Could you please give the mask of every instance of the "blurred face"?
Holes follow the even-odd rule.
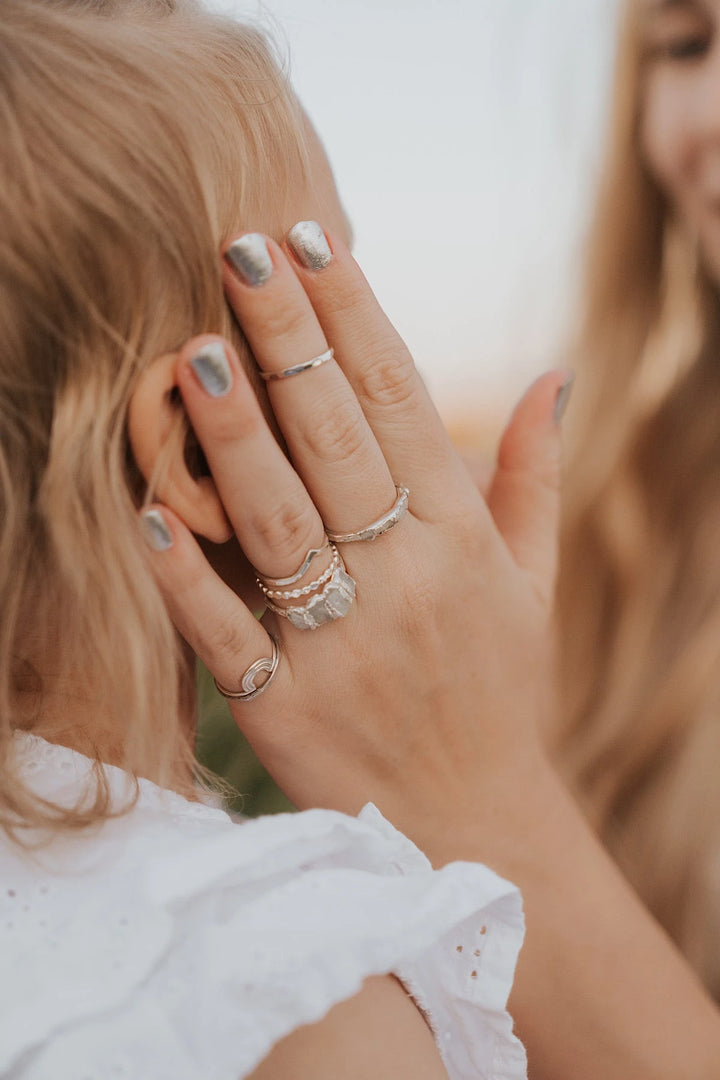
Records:
[[[703,259],[713,279],[720,286],[720,0],[640,0],[641,6],[644,55],[644,99],[641,128],[642,147],[649,166],[698,241]]]

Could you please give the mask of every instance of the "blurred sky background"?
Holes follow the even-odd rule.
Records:
[[[356,236],[356,254],[380,299],[409,346],[445,418],[469,438],[492,416],[501,416],[530,378],[557,362],[577,283],[580,246],[592,197],[602,143],[614,47],[617,0],[266,0],[208,0],[209,6],[254,19],[270,30],[289,58],[293,80],[326,145]]]

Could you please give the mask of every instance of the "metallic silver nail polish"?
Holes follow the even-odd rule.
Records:
[[[322,228],[316,221],[302,221],[295,225],[288,234],[287,240],[294,253],[303,266],[309,269],[318,270],[325,268],[331,261],[333,256]]]
[[[574,385],[575,377],[573,372],[561,386],[557,393],[554,409],[554,419],[556,424],[560,424],[565,414]]]
[[[241,237],[232,243],[225,253],[225,258],[241,277],[244,282],[252,286],[260,286],[272,275],[273,266],[264,235],[251,233]]]
[[[173,544],[173,537],[160,510],[152,509],[143,512],[141,516],[141,527],[145,540],[153,550],[160,552],[168,550]]]
[[[224,346],[220,341],[207,344],[191,359],[190,363],[200,383],[207,393],[213,397],[220,397],[226,395],[232,387],[232,374]]]

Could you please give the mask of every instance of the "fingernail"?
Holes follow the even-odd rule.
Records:
[[[203,389],[212,397],[220,397],[226,395],[232,387],[232,374],[224,346],[221,342],[217,341],[206,344],[191,360],[190,364]]]
[[[157,508],[141,512],[141,527],[144,538],[150,547],[157,552],[167,551],[173,544],[173,537],[161,512]]]
[[[317,270],[325,268],[331,261],[333,256],[322,228],[316,221],[303,221],[296,224],[290,231],[287,237],[288,243],[301,264],[308,269]]]
[[[576,375],[572,372],[560,387],[557,393],[554,409],[554,420],[556,424],[560,424],[563,418],[567,408],[573,388]]]
[[[234,241],[226,251],[224,257],[246,283],[252,286],[259,286],[266,282],[273,272],[273,266],[265,238],[260,234],[249,233]]]

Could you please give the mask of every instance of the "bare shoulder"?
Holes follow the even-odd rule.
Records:
[[[449,1080],[431,1032],[422,1016],[400,983],[392,976],[369,977],[355,996],[337,1005],[319,1022],[299,1028],[277,1044],[249,1080],[339,1080],[377,1080],[380,1076],[395,1080]]]

